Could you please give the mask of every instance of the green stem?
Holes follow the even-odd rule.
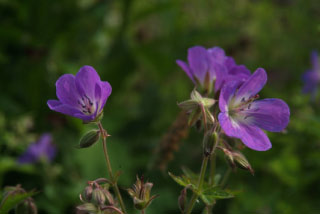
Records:
[[[107,149],[106,140],[107,136],[108,136],[101,123],[102,122],[98,122],[98,126],[101,134],[103,147],[104,154],[107,166],[108,173],[110,178],[113,185],[114,190],[117,197],[119,201],[121,208],[124,214],[126,211],[125,206],[123,201],[118,187],[117,182],[118,181],[114,180],[114,176],[113,174],[111,165]]]
[[[231,170],[230,166],[224,175],[222,180],[220,184],[220,186],[224,189],[226,185],[226,183],[230,175],[232,170]]]
[[[198,182],[197,190],[200,192],[202,191],[202,187],[204,180],[206,170],[209,158],[209,156],[205,155],[204,156],[201,167],[200,176]],[[193,207],[198,197],[198,195],[197,193],[193,193],[192,197],[189,203],[186,214],[191,214]]]

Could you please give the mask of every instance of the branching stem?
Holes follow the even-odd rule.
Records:
[[[103,147],[104,154],[107,166],[108,173],[110,178],[116,195],[118,199],[123,213],[125,214],[126,212],[125,206],[123,201],[118,187],[117,182],[114,178],[110,161],[107,149],[106,138],[107,140],[108,135],[104,128],[103,127],[100,121],[97,124],[99,128],[101,135]]]

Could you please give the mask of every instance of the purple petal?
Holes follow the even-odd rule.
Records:
[[[248,147],[254,150],[259,151],[264,151],[270,149],[272,146],[270,141],[266,134],[259,128],[254,126],[251,126],[237,122],[230,118],[227,114],[228,113],[220,113],[218,117],[220,123],[223,130],[227,136],[241,139],[244,144]]]
[[[57,80],[56,85],[56,94],[58,98],[62,103],[67,104],[73,106],[78,106],[79,93],[76,87],[75,81],[75,77],[71,74],[64,74]]]
[[[260,68],[258,68],[251,76],[247,81],[243,83],[236,94],[237,103],[244,99],[246,101],[250,98],[256,95],[263,87],[266,83],[267,79],[267,75],[264,69]]]
[[[214,47],[212,48],[211,48],[207,50],[209,54],[210,58],[210,61],[211,59],[214,63],[223,64],[225,62],[226,58],[226,57],[225,53],[223,49],[219,47]]]
[[[279,99],[265,99],[261,100],[258,100],[251,103],[251,105],[250,110],[247,110],[246,113],[251,119],[250,121],[255,125],[265,130],[274,132],[278,132],[286,128],[289,122],[290,115],[290,111],[288,106],[283,100]]]
[[[50,109],[54,111],[55,111],[71,116],[76,117],[82,119],[82,116],[85,116],[81,111],[77,109],[72,106],[68,105],[56,100],[49,100],[47,103]]]
[[[188,62],[194,76],[195,77],[203,84],[206,74],[209,70],[208,54],[206,49],[200,46],[194,46],[196,47],[189,48],[188,51]]]
[[[316,92],[318,84],[320,80],[320,73],[313,71],[308,71],[303,74],[302,79],[304,83],[303,90],[302,88],[303,93],[310,93],[312,94]]]
[[[234,96],[236,91],[239,86],[240,82],[236,81],[232,81],[234,82],[229,82],[229,83],[224,85],[224,86],[221,90],[219,98],[219,107],[221,112],[227,112],[228,110],[228,105],[230,101]]]
[[[318,54],[316,51],[312,51],[311,56],[311,62],[313,71],[318,72],[320,72],[320,65],[319,61]]]
[[[75,79],[75,83],[80,95],[82,96],[86,96],[93,100],[91,100],[91,101],[95,101],[93,99],[95,98],[95,87],[97,83],[99,85],[101,81],[99,76],[98,74],[93,67],[89,66],[82,66],[79,71],[76,75]]]
[[[225,65],[229,71],[231,69],[235,66],[236,66],[236,63],[235,61],[232,57],[228,57],[227,55],[225,62]]]
[[[212,65],[214,68],[215,74],[214,74],[216,78],[215,87],[215,91],[217,91],[221,89],[223,85],[226,81],[226,77],[228,76],[227,74],[227,70],[225,66],[222,64],[216,64]]]
[[[229,117],[228,112],[221,112],[223,113],[219,113],[218,118],[220,124],[222,128],[226,135],[227,135],[230,137],[234,137],[239,138],[240,136],[240,124],[236,121]]]
[[[249,78],[251,74],[250,70],[248,69],[243,65],[237,65],[233,66],[229,71],[228,74],[231,75],[239,76],[243,76],[247,78]]]
[[[110,82],[105,81],[103,83],[102,81],[100,85],[101,91],[101,99],[99,112],[100,110],[101,112],[106,102],[112,91],[112,88],[110,84],[108,83]]]
[[[193,77],[192,72],[189,67],[184,61],[180,60],[176,60],[176,62],[182,69],[183,70],[184,70],[187,75],[193,82],[195,85],[195,81]]]
[[[264,151],[269,150],[272,146],[270,141],[266,134],[259,128],[254,126],[250,126],[242,124],[240,127],[241,127],[241,136],[240,138],[245,145],[250,148],[257,151]]]

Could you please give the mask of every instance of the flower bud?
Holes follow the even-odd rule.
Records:
[[[186,207],[187,201],[187,188],[184,188],[181,192],[178,198],[178,205],[181,212],[184,213]]]
[[[223,148],[222,149],[225,154],[227,159],[233,168],[236,167],[247,170],[251,172],[251,174],[254,174],[254,170],[252,168],[250,164],[244,155],[239,151],[233,151],[229,149]]]
[[[93,191],[92,196],[93,202],[99,205],[101,205],[105,203],[106,199],[106,197],[102,189],[98,188],[95,188]]]
[[[100,131],[98,130],[92,130],[88,132],[80,139],[80,140],[78,148],[87,148],[91,146],[97,142],[99,140],[100,136]]]
[[[90,202],[92,198],[93,189],[94,188],[90,185],[86,187],[83,192],[81,196],[83,197],[81,198],[87,202]]]
[[[219,143],[217,142],[218,140],[218,135],[215,131],[214,133],[208,132],[204,137],[203,143],[204,149],[204,154],[207,155],[211,155],[214,149],[216,143]]]

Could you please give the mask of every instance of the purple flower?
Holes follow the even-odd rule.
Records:
[[[50,134],[46,133],[42,135],[38,141],[30,145],[25,152],[25,153],[20,156],[18,160],[18,163],[22,164],[33,163],[37,162],[41,159],[44,158],[49,161],[51,162],[55,156],[56,154],[56,148],[52,143],[52,137]]]
[[[311,54],[311,59],[312,69],[305,72],[302,77],[303,83],[304,81],[303,93],[309,93],[314,97],[315,97],[317,89],[317,87],[320,81],[320,65],[317,52],[315,51],[314,50]]]
[[[289,123],[290,111],[288,106],[283,100],[271,98],[269,99],[257,100],[257,94],[264,86],[267,80],[267,75],[264,69],[258,68],[252,75],[252,76],[243,83],[237,81],[233,81],[227,84],[222,88],[219,100],[219,107],[221,112],[218,117],[220,124],[226,135],[241,139],[246,146],[254,150],[260,151],[264,151],[271,148],[271,144],[269,139],[262,129],[273,132],[279,132],[285,128]]]
[[[85,121],[91,121],[96,119],[102,112],[105,104],[112,91],[111,85],[107,82],[101,81],[99,76],[93,67],[89,66],[83,66],[75,76],[71,74],[64,74],[57,80],[56,85],[56,94],[59,100],[49,100],[47,103],[50,109],[67,115],[79,118]]]
[[[188,65],[185,61],[177,60],[176,62],[186,73],[195,85],[200,85],[202,88],[207,89],[213,86],[214,81],[215,83],[215,91],[220,90],[225,82],[235,79],[238,80],[245,80],[250,76],[250,72],[245,66],[236,64],[232,57],[226,56],[224,50],[219,47],[215,47],[207,49],[201,46],[195,46],[188,49]]]

